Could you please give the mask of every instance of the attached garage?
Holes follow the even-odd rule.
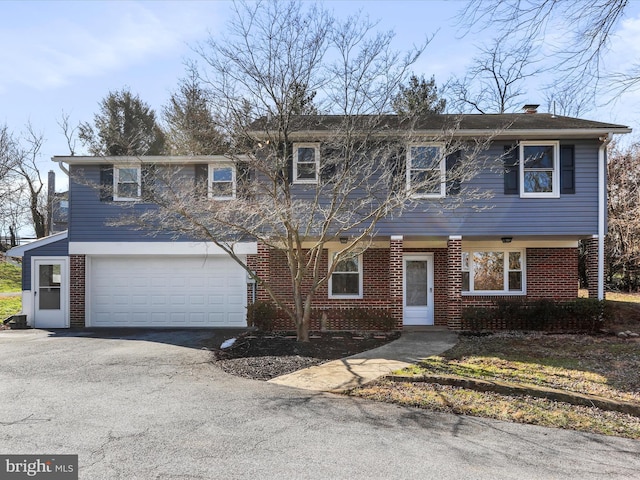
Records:
[[[207,257],[179,256],[87,256],[87,326],[101,327],[246,327],[246,273],[234,260],[226,256],[216,255]]]

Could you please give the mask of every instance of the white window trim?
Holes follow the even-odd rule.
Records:
[[[332,294],[332,285],[333,275],[334,271],[329,278],[328,287],[328,298],[333,299],[363,299],[363,253],[356,256],[358,263],[359,287],[359,292],[357,295],[345,294]],[[329,269],[333,264],[335,256],[339,251],[328,251],[330,260]]]
[[[142,196],[141,186],[142,182],[142,170],[141,166],[131,165],[113,165],[113,201],[139,201]],[[120,169],[136,169],[138,182],[137,183],[137,197],[124,197],[118,196],[119,173]]]
[[[433,142],[427,142],[425,143],[412,143],[408,145],[406,157],[406,185],[407,191],[411,191],[411,148],[423,146],[428,147],[438,147],[442,155],[439,166],[440,168],[440,181],[441,179],[440,193],[428,194],[413,194],[411,198],[441,198],[446,196],[446,158],[444,154],[445,145],[443,143]]]
[[[475,248],[473,249],[463,249],[463,253],[469,254],[469,291],[462,290],[462,296],[525,296],[527,288],[526,283],[526,249],[516,249],[512,248],[508,249],[494,248]],[[473,252],[500,252],[504,254],[503,277],[503,290],[474,290],[473,265]],[[518,291],[508,290],[509,271],[508,264],[508,257],[510,252],[517,252],[521,254],[522,270],[522,290]]]
[[[320,170],[320,143],[295,143],[293,146],[293,183],[298,184],[316,184],[319,182]],[[315,164],[315,179],[298,179],[298,148],[314,148]]]
[[[519,143],[519,172],[520,194],[520,198],[560,198],[560,175],[559,160],[560,150],[559,141],[524,141]],[[553,146],[554,150],[553,183],[551,192],[525,192],[524,177],[524,146]]]
[[[207,183],[208,187],[208,198],[215,200],[231,200],[236,198],[237,190],[236,174],[236,170],[234,165],[230,163],[217,163],[213,164],[208,164],[208,179]],[[213,196],[213,173],[215,168],[231,168],[232,176],[232,196]]]

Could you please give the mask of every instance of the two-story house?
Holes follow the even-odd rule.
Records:
[[[613,135],[632,131],[625,126],[545,114],[534,114],[468,115],[456,116],[456,138],[469,140],[495,131],[486,155],[501,159],[501,168],[484,170],[468,181],[471,188],[491,192],[482,208],[458,208],[441,212],[413,208],[380,221],[368,250],[333,271],[331,280],[316,295],[314,309],[325,310],[380,307],[391,312],[399,329],[404,325],[436,325],[459,329],[463,307],[487,304],[499,297],[573,299],[578,294],[578,243],[586,239],[590,297],[604,298],[604,239],[606,232],[606,148]],[[177,165],[185,175],[206,176],[209,190],[234,197],[238,175],[224,157],[92,157],[70,156],[52,158],[70,172],[68,230],[12,250],[8,254],[23,257],[23,310],[32,326],[43,328],[90,327],[204,327],[246,326],[246,305],[255,300],[269,300],[264,291],[253,289],[245,271],[214,243],[177,240],[169,233],[149,236],[136,229],[110,226],[108,220],[122,213],[120,206],[143,201],[143,173],[147,165]],[[320,182],[322,137],[336,117],[319,117],[313,132],[299,132],[294,139],[291,182],[309,184]],[[236,245],[236,253],[277,290],[290,290],[282,253],[249,239]],[[442,144],[428,139],[442,138],[442,126],[451,116],[439,115],[422,119],[414,136],[423,140],[406,145],[403,172],[408,183],[424,167],[415,160],[426,153],[437,156]],[[441,171],[443,188],[429,193],[424,203],[448,196],[445,186],[447,170],[444,157]],[[358,324],[336,321],[335,328],[358,329]],[[112,187],[109,194],[92,187],[90,183]],[[326,245],[325,269],[331,260],[331,245]]]

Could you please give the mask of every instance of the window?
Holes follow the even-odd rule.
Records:
[[[329,290],[329,298],[362,298],[362,255],[342,260],[338,262],[330,279]],[[337,254],[333,254],[334,261]]]
[[[230,165],[209,165],[209,197],[218,200],[227,200],[235,197],[236,189],[236,177],[234,167]]]
[[[446,182],[445,164],[442,151],[442,146],[437,144],[426,144],[424,145],[410,145],[408,149],[407,162],[407,189],[414,192],[414,196],[419,198],[440,197],[445,196]]]
[[[137,200],[141,198],[141,167],[132,166],[120,167],[114,167],[113,183],[113,199],[118,201]]]
[[[318,144],[295,144],[293,154],[293,173],[294,183],[317,183],[319,175],[319,167],[320,157]]]
[[[521,197],[559,197],[559,181],[558,164],[559,146],[558,142],[522,142],[520,145],[520,171]]]
[[[462,291],[485,294],[497,293],[502,294],[524,294],[523,274],[524,268],[524,256],[522,251],[475,251],[462,253]]]

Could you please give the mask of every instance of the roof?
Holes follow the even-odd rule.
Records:
[[[549,135],[552,131],[554,137],[565,136],[596,136],[608,133],[630,133],[632,129],[627,126],[545,113],[519,114],[443,114],[423,116],[413,119],[407,119],[394,115],[372,116],[358,116],[354,122],[361,122],[363,127],[375,125],[376,130],[399,131],[412,128],[415,133],[434,134],[455,130],[457,135],[468,136],[493,133],[498,136],[526,136],[540,134]],[[313,115],[292,117],[291,130],[299,132],[325,134],[340,128],[346,117],[338,115]],[[265,117],[253,123],[253,131],[263,131],[268,128],[269,122]]]
[[[24,245],[19,246],[9,249],[6,253],[7,256],[14,257],[23,257],[25,253],[30,250],[44,246],[58,241],[65,240],[68,236],[68,231],[64,231],[45,237],[39,239]]]

